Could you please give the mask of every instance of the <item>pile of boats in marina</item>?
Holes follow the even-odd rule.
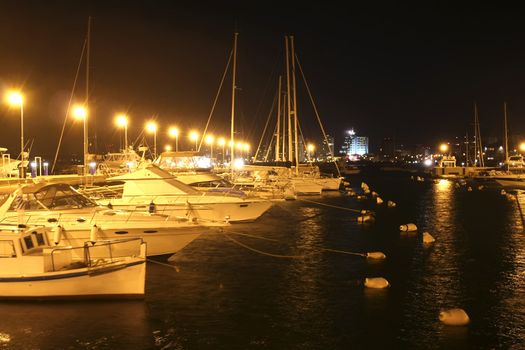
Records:
[[[4,198],[0,213],[0,298],[126,297],[144,297],[146,262],[148,257],[166,258],[176,253],[201,235],[211,232],[213,228],[226,226],[232,223],[256,220],[271,208],[274,202],[295,197],[303,190],[291,192],[289,198],[283,189],[290,185],[319,186],[313,193],[320,193],[323,182],[306,171],[301,178],[289,181],[279,177],[279,168],[253,170],[250,184],[247,173],[233,177],[223,177],[210,173],[175,175],[155,164],[145,163],[136,171],[112,177],[96,186],[74,188],[71,184],[41,181],[30,185],[20,185],[13,191],[9,188],[0,188]],[[335,189],[338,178],[334,178],[330,186]]]

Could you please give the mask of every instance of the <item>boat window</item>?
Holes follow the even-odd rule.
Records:
[[[0,243],[0,258],[11,258],[16,257],[16,253],[13,241],[9,240],[1,240]]]
[[[43,233],[37,232],[32,232],[32,233],[36,238],[37,245],[40,246],[46,245],[45,239]]]
[[[34,246],[31,236],[24,236],[23,239],[25,244],[26,250],[29,250],[35,247]]]

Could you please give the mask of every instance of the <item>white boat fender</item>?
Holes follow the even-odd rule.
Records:
[[[371,194],[373,197],[377,197],[378,195],[378,193],[374,191],[372,191]]]
[[[383,200],[379,197],[377,197],[376,200],[377,204],[379,204],[379,205],[383,203]]]
[[[387,201],[387,205],[389,208],[393,208],[396,207],[396,203],[390,200]]]
[[[502,194],[500,195],[506,195],[506,193],[505,189],[502,189],[500,193]]]
[[[429,233],[424,231],[422,235],[423,243],[428,244],[435,242],[435,238]]]
[[[409,224],[400,225],[399,229],[401,230],[399,231],[417,231],[417,227],[416,225],[412,223],[407,223]]]
[[[53,243],[57,246],[60,242],[63,232],[63,227],[59,225],[53,228]]]
[[[148,212],[151,214],[154,214],[156,211],[156,206],[154,202],[152,201],[151,201],[148,208]]]
[[[371,259],[382,260],[386,259],[386,255],[382,252],[368,252],[366,255],[367,259]]]
[[[390,285],[388,281],[384,278],[380,277],[376,277],[374,278],[365,278],[365,282],[364,283],[365,287],[370,288],[377,289],[381,289],[388,288]]]
[[[371,191],[367,188],[362,191],[366,194],[370,194]]]
[[[372,213],[372,211],[363,209],[359,212],[363,215],[371,215]]]
[[[483,185],[479,185],[481,186],[478,186],[478,190],[483,190],[484,186]]]
[[[472,187],[469,186],[467,189],[467,191],[471,192],[472,191]]]
[[[93,225],[90,231],[90,241],[93,243],[95,243],[97,239],[99,229],[97,225],[95,225],[97,224]]]
[[[470,319],[467,313],[463,309],[459,308],[453,308],[451,309],[441,310],[439,314],[439,320],[446,325],[453,326],[464,326],[470,323]]]
[[[343,181],[344,186],[350,186],[350,182],[346,181]]]
[[[361,188],[363,189],[368,188],[368,185],[364,182],[361,183]]]

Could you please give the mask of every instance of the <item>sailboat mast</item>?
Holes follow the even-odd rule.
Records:
[[[287,93],[285,92],[282,97],[283,99],[282,116],[283,114],[282,121],[282,154],[280,158],[281,162],[286,160],[286,105]]]
[[[468,131],[467,129],[466,136],[466,161],[465,163],[468,168],[469,165],[469,151],[470,153],[469,146],[469,138]]]
[[[298,175],[299,171],[299,160],[298,153],[299,155],[298,138],[298,124],[297,115],[296,92],[296,86],[295,63],[294,36],[290,36],[291,52],[292,74],[293,99],[293,108],[294,130],[294,135],[295,153],[296,175]]]
[[[231,133],[230,137],[231,141],[230,146],[230,166],[233,173],[234,150],[235,148],[234,134],[235,132],[234,126],[235,116],[235,102],[236,80],[236,67],[237,45],[237,40],[238,34],[237,31],[234,35],[233,61],[232,70],[232,91],[231,114]]]
[[[278,104],[277,109],[276,136],[275,160],[276,162],[280,160],[279,158],[280,148],[280,132],[281,102],[281,93],[282,81],[282,77],[283,76],[279,75],[278,86]]]
[[[291,113],[292,115],[291,108],[291,90],[290,92],[291,86],[290,78],[289,55],[289,40],[288,36],[285,36],[285,41],[286,63],[287,89],[287,102],[288,132],[288,162],[292,162],[293,158],[292,147],[292,132]]]
[[[507,105],[505,100],[504,105],[504,130],[505,150],[505,162],[507,170],[508,170],[509,164],[508,159],[509,161],[508,152],[508,134],[507,115]]]
[[[88,172],[89,141],[88,124],[88,116],[91,117],[89,109],[89,79],[90,73],[89,75],[90,59],[90,48],[91,26],[91,16],[89,16],[88,19],[87,44],[86,49],[86,92],[85,106],[87,113],[83,120],[84,136],[84,143],[83,147],[84,157],[84,174],[86,175]]]
[[[478,141],[477,126],[477,106],[475,102],[474,103],[474,146],[474,166],[477,166],[478,153],[477,150]]]

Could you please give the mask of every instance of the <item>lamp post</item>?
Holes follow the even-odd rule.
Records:
[[[153,121],[151,121],[146,124],[146,129],[149,133],[153,133],[154,137],[154,150],[153,154],[155,159],[157,156],[157,142],[156,138],[158,125]]]
[[[225,149],[226,140],[222,137],[221,136],[218,140],[218,145],[222,147],[222,162],[224,165],[225,157],[224,155]]]
[[[175,151],[178,152],[178,145],[179,129],[176,127],[170,127],[168,131],[168,133],[169,137],[174,138],[175,138],[176,141],[175,146]]]
[[[519,148],[522,153],[525,152],[525,142],[521,142],[523,143],[520,143]]]
[[[21,154],[20,153],[21,160],[21,164],[20,168],[21,174],[19,175],[23,178],[26,177],[24,160],[25,162],[24,147],[24,134],[23,111],[23,105],[24,100],[23,96],[20,92],[16,91],[12,91],[7,93],[7,102],[12,106],[20,106],[21,128],[21,148],[20,146]]]
[[[199,135],[197,131],[194,130],[190,132],[189,136],[190,140],[194,141],[195,143],[195,151],[197,151],[197,147],[198,147],[197,143],[199,138]]]
[[[84,128],[83,135],[83,174],[86,175],[88,170],[88,136],[87,123],[88,113],[87,108],[81,105],[77,105],[73,107],[72,114],[75,119],[79,120],[83,120],[83,130]]]
[[[315,145],[311,144],[308,144],[307,147],[308,159],[311,163],[312,159],[312,157],[311,157],[313,153],[315,150]]]
[[[206,144],[210,146],[210,158],[213,158],[213,154],[214,136],[212,135],[207,135],[205,139]]]
[[[447,152],[449,148],[447,144],[444,143],[440,145],[440,148],[439,148],[443,155],[444,156],[446,152]]]
[[[127,153],[128,147],[127,127],[128,125],[128,118],[125,114],[121,114],[116,116],[115,121],[118,127],[120,127],[124,128],[124,148]]]

